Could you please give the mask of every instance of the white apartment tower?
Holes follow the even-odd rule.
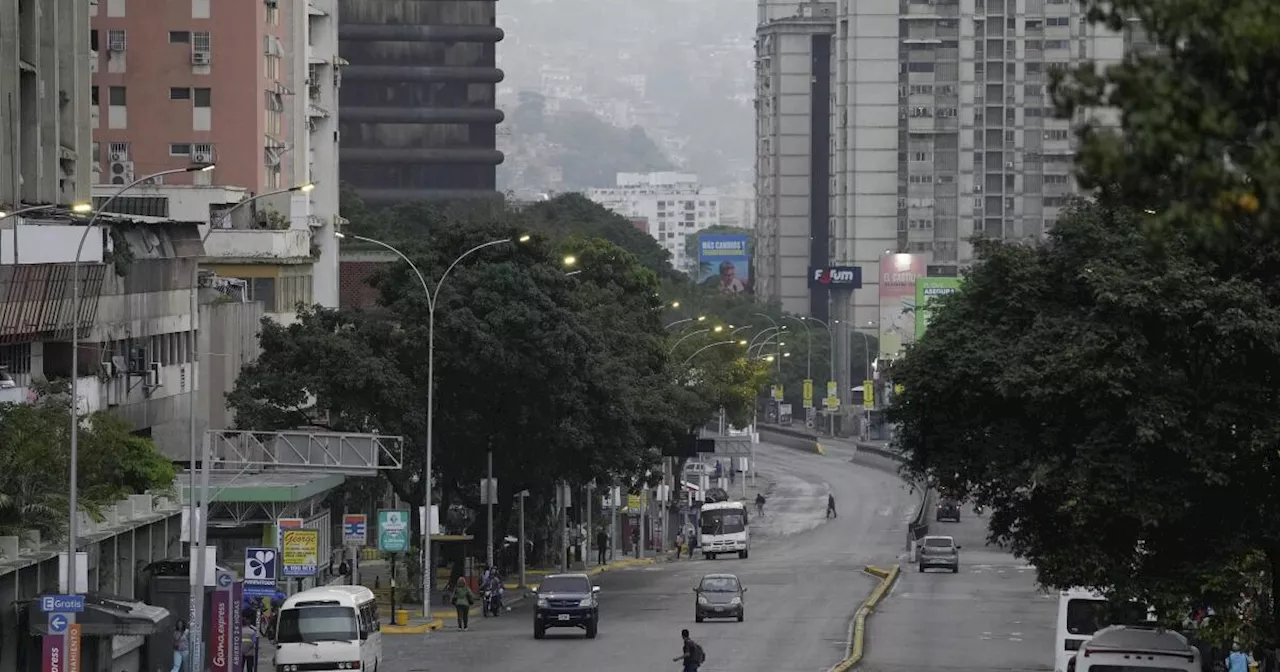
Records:
[[[306,95],[293,96],[296,118],[305,118],[307,123],[295,125],[297,147],[305,149],[306,162],[296,161],[298,184],[310,182],[318,186],[310,192],[310,221],[314,245],[319,253],[313,268],[313,302],[335,309],[338,305],[338,241],[335,234],[339,223],[338,122],[338,91],[341,80],[341,66],[345,64],[338,52],[338,0],[307,0],[305,10],[296,20],[305,32],[305,49],[297,49],[294,64],[297,79],[305,84]]]
[[[70,204],[89,201],[91,181],[90,158],[92,144],[89,110],[89,2],[85,0],[26,0],[0,3],[0,211],[20,205]]]
[[[971,236],[1037,240],[1052,226],[1075,187],[1071,174],[1074,146],[1070,120],[1056,120],[1048,90],[1051,73],[1091,60],[1105,66],[1123,59],[1126,37],[1089,24],[1078,2],[1069,0],[838,0],[834,63],[832,235],[836,262],[863,267],[864,288],[854,293],[848,317],[860,325],[878,319],[878,261],[885,250],[922,254],[932,263],[964,265],[972,259]]]
[[[625,217],[647,220],[648,233],[671,254],[672,265],[679,271],[696,272],[698,263],[696,252],[692,255],[687,254],[686,245],[689,236],[721,222],[721,196],[716,190],[701,187],[696,175],[671,172],[617,173],[616,187],[590,189],[587,195],[589,199]]]

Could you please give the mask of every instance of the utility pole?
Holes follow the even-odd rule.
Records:
[[[640,526],[639,535],[639,547],[637,550],[637,558],[643,558],[645,550],[648,534],[648,528],[646,519],[648,506],[649,492],[649,487],[646,481],[643,485],[641,500],[641,508],[639,522]]]
[[[568,555],[569,547],[567,531],[567,501],[568,487],[567,483],[559,483],[557,486],[557,495],[559,511],[558,519],[559,521],[559,531],[561,554],[561,573],[567,573],[568,569]]]
[[[529,494],[529,490],[523,490],[518,494],[519,502],[518,514],[519,536],[519,588],[526,588],[526,548],[525,525],[525,499]]]
[[[618,513],[620,506],[620,486],[613,485],[610,493],[611,509],[610,550],[609,561],[616,561],[617,557],[619,525],[618,524]]]
[[[488,518],[487,529],[488,548],[487,549],[487,564],[491,569],[494,565],[494,526],[493,507],[497,489],[495,485],[493,474],[493,455],[492,450],[489,450],[487,456],[487,479],[485,485]]]
[[[586,490],[586,495],[584,499],[585,521],[586,531],[584,535],[584,553],[583,560],[584,568],[589,565],[591,556],[592,511],[593,505],[593,488],[594,480],[585,486]]]

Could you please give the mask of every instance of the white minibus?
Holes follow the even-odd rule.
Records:
[[[276,623],[276,639],[275,672],[307,672],[323,670],[378,670],[382,659],[381,631],[375,594],[364,586],[335,585],[302,591],[289,597],[282,605]]]

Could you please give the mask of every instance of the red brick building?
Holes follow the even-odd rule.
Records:
[[[344,250],[339,257],[339,307],[345,309],[360,309],[368,311],[377,310],[378,290],[369,285],[370,279],[379,271],[399,259],[391,252],[355,250],[348,251]]]

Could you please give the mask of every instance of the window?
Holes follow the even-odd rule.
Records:
[[[277,638],[282,643],[293,643],[327,641],[347,641],[357,639],[359,628],[358,613],[349,607],[331,606],[309,606],[285,610],[279,615]]]
[[[189,100],[191,96],[191,92],[190,88],[184,87],[171,87],[170,90],[169,96],[171,100]]]
[[[1044,132],[1044,139],[1049,140],[1066,140],[1069,136],[1069,131],[1062,129],[1053,129]]]
[[[1036,20],[1027,20],[1025,23],[1025,27],[1028,32],[1041,30],[1043,26],[1043,22]]]
[[[193,97],[194,103],[194,107],[201,108],[207,108],[211,107],[211,88],[195,88]]]
[[[1069,17],[1049,17],[1046,21],[1046,25],[1052,27],[1066,27],[1070,25],[1070,21]]]
[[[97,107],[100,103],[99,86],[91,86],[91,105]]]
[[[99,50],[99,31],[95,29],[91,30],[90,37],[90,49],[95,52]]]
[[[169,31],[169,42],[172,44],[188,44],[191,40],[191,33],[188,31]]]
[[[1046,49],[1065,49],[1069,48],[1068,40],[1046,40],[1044,44]]]
[[[1070,178],[1066,175],[1054,174],[1047,174],[1043,176],[1043,182],[1046,184],[1067,184]]]
[[[126,34],[125,30],[119,29],[117,30],[108,30],[108,50],[115,52],[123,52],[126,48]]]
[[[909,94],[929,94],[933,93],[933,85],[911,85],[909,88]]]
[[[1043,95],[1043,85],[1039,84],[1028,84],[1024,86],[1024,93],[1027,95]]]
[[[169,145],[169,152],[171,156],[189,156],[191,152],[191,145],[188,143],[175,143]]]
[[[200,53],[207,55],[211,54],[211,33],[207,31],[196,31],[191,34],[191,46],[193,54]]]
[[[127,106],[127,98],[126,87],[120,86],[111,86],[109,89],[109,105],[114,106]]]
[[[931,160],[931,154],[927,152],[913,152],[911,156],[911,160],[916,161],[927,161]]]
[[[908,72],[931,73],[935,71],[935,64],[930,62],[927,63],[913,62],[908,64]]]

